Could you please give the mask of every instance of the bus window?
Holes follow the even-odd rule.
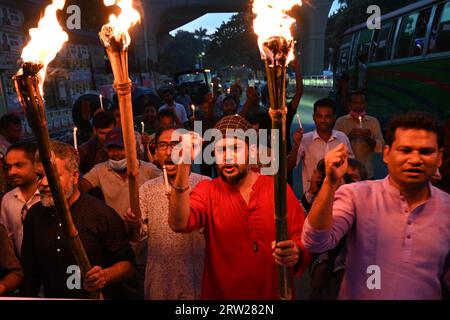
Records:
[[[350,34],[348,35],[343,38],[341,46],[347,45],[351,45],[351,41],[352,41],[353,34]]]
[[[441,52],[450,51],[450,2],[447,2],[443,10],[439,21],[439,25],[433,25],[433,27],[430,38],[430,53],[434,53]],[[434,21],[438,21],[438,18],[437,19]],[[440,17],[438,15],[435,17]]]
[[[403,17],[400,29],[395,56],[395,58],[401,58],[408,57],[410,52],[411,44],[413,39],[416,26],[419,15],[419,13],[417,12],[410,15]]]
[[[349,55],[350,47],[345,47],[340,50],[338,64],[339,67],[337,68],[340,70],[345,70],[347,69],[348,59]]]
[[[425,40],[429,22],[431,13],[431,8],[424,10],[420,13],[416,29],[416,31],[414,43],[413,56],[417,56],[422,55],[424,48],[425,44]]]
[[[351,65],[354,65],[356,56],[357,57],[359,58],[363,57],[363,59],[367,60],[369,52],[372,39],[372,36],[373,30],[365,29],[359,32],[355,42],[354,43],[352,52]]]
[[[376,35],[373,43],[372,56],[371,61],[375,62],[378,61],[382,61],[386,60],[389,56],[389,52],[388,48],[390,47],[391,35],[393,29],[393,25],[394,25],[393,21],[389,21],[381,26],[381,28]]]

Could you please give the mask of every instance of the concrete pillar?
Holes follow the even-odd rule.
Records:
[[[303,4],[298,22],[300,26],[301,42],[300,46],[302,54],[302,65],[303,75],[316,75],[321,74],[326,67],[324,66],[326,29],[328,19],[328,15],[332,5],[333,0],[320,0],[312,2],[314,3],[310,6]]]

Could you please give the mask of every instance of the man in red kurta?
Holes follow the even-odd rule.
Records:
[[[202,289],[202,299],[278,299],[278,289],[277,264],[289,266],[293,274],[300,275],[310,262],[310,253],[304,249],[300,239],[304,220],[304,212],[291,189],[287,185],[288,235],[290,240],[279,242],[276,247],[272,244],[275,237],[274,206],[274,177],[261,175],[249,166],[249,155],[256,150],[256,146],[236,137],[223,136],[215,145],[215,154],[219,178],[200,183],[189,195],[188,181],[190,164],[180,164],[171,194],[169,224],[177,232],[189,232],[203,227],[206,242],[205,265]],[[227,130],[249,130],[250,124],[237,114],[223,118],[215,127],[225,134]],[[238,159],[245,159],[244,163],[239,163]]]

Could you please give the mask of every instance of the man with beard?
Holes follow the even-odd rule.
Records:
[[[106,299],[118,298],[122,299],[131,298],[127,285],[131,285],[134,273],[133,263],[134,259],[133,253],[128,242],[124,224],[115,211],[95,198],[80,192],[78,188],[79,170],[78,172],[79,158],[75,149],[67,144],[55,141],[52,145],[56,167],[59,174],[62,189],[66,198],[74,224],[77,229],[88,258],[93,267],[83,277],[84,287],[70,286],[68,277],[72,275],[69,268],[77,265],[70,246],[57,215],[49,185],[38,155],[36,161],[36,173],[40,179],[39,188],[42,201],[31,208],[24,222],[24,236],[21,260],[25,276],[21,295],[36,297],[42,284],[45,297],[58,298],[88,298],[88,292],[101,289]]]
[[[290,153],[287,159],[287,164],[288,170],[292,169],[302,162],[302,186],[307,200],[311,202],[312,194],[309,193],[312,175],[319,161],[324,158],[326,153],[342,143],[346,145],[349,153],[349,157],[354,158],[349,140],[345,134],[337,130],[333,130],[333,126],[335,121],[335,102],[326,98],[318,100],[314,104],[314,108],[313,119],[316,126],[316,130],[303,134],[303,129],[298,130],[294,135],[294,144]]]
[[[205,245],[203,233],[197,230],[189,234],[182,234],[176,233],[168,226],[169,202],[167,196],[171,191],[177,172],[178,166],[173,163],[171,157],[173,148],[180,142],[172,140],[173,128],[166,128],[159,131],[156,135],[156,158],[161,167],[165,167],[167,175],[170,191],[167,190],[163,176],[151,180],[142,185],[139,193],[142,218],[142,236],[147,238],[148,249],[146,253],[147,259],[145,277],[145,298],[151,300],[172,300],[185,299],[189,300],[200,299],[202,274],[203,270]],[[192,189],[201,181],[211,179],[192,172],[189,176],[189,185]]]
[[[250,158],[256,158],[257,148],[242,137],[232,133],[235,129],[248,130],[251,126],[245,119],[238,115],[225,117],[216,124],[215,128],[220,131],[220,139],[216,140],[214,150],[219,178],[199,183],[189,195],[189,175],[192,165],[185,163],[179,164],[176,177],[173,183],[170,204],[169,224],[174,231],[187,233],[204,228],[206,244],[205,267],[203,276],[202,299],[279,299],[278,290],[277,264],[289,267],[293,273],[301,274],[310,262],[310,254],[301,246],[300,238],[304,217],[303,211],[291,189],[287,185],[288,234],[289,240],[282,241],[274,245],[275,228],[274,213],[274,177],[259,175],[250,164]]]
[[[16,188],[4,195],[1,203],[0,220],[0,224],[4,224],[9,237],[13,242],[16,254],[20,255],[23,236],[23,222],[29,209],[40,200],[37,184],[38,182],[34,167],[36,147],[36,144],[22,142],[10,146],[6,155],[6,163],[8,170],[8,175],[11,182]]]
[[[357,182],[339,187],[340,181],[347,170],[347,151],[345,145],[340,145],[326,155],[325,161],[326,175],[324,182],[305,223],[302,238],[304,245],[313,252],[322,252],[334,248],[342,237],[348,234],[346,268],[338,299],[413,300],[442,299],[441,283],[450,289],[450,279],[443,276],[450,266],[450,196],[431,185],[430,180],[442,162],[443,135],[437,122],[429,115],[417,113],[407,113],[396,118],[390,123],[386,135],[386,145],[384,151],[384,160],[388,167],[389,175],[383,180]]]
[[[109,160],[98,164],[81,178],[80,185],[81,192],[88,192],[92,189],[98,187],[102,191],[106,204],[113,208],[123,219],[130,205],[127,168],[127,161],[125,153],[122,130],[117,127],[107,134],[104,146],[105,146]],[[139,161],[138,174],[137,181],[140,186],[148,180],[155,178],[161,174],[155,165],[143,161]]]

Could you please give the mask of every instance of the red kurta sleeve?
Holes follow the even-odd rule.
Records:
[[[206,217],[210,201],[210,194],[212,186],[212,181],[202,181],[192,190],[189,197],[190,205],[190,213],[188,223],[185,229],[180,232],[187,233],[200,229],[204,227],[206,222]]]

